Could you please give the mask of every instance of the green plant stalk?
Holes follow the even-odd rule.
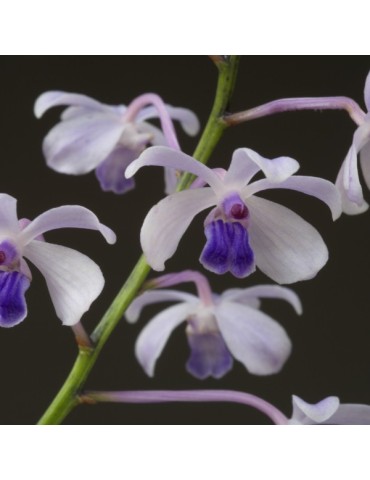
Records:
[[[113,331],[144,282],[150,270],[144,256],[141,257],[109,308],[91,335],[93,347],[80,347],[78,356],[64,384],[37,424],[60,424],[73,408],[79,404],[78,396],[103,347]],[[214,104],[208,121],[194,154],[195,158],[202,163],[206,163],[228,125],[222,119],[227,110],[228,105],[232,95],[235,83],[239,61],[239,56],[230,56],[228,59],[217,64],[219,72],[218,80]],[[188,188],[192,181],[193,176],[186,173],[182,177],[179,183],[178,191]]]

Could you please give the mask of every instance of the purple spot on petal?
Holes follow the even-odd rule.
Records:
[[[249,237],[246,228],[238,222],[223,222],[221,219],[208,223],[205,228],[205,233],[207,240],[206,244],[201,254],[200,261],[206,269],[218,274],[223,274],[229,271],[235,276],[239,278],[245,277],[254,271],[255,267],[254,260],[254,255],[249,243]]]
[[[12,327],[23,321],[27,314],[27,308],[25,300],[25,293],[30,284],[30,280],[20,272],[12,271],[14,272],[8,272],[0,271],[0,326],[5,327]]]
[[[232,193],[225,198],[222,205],[222,209],[226,219],[229,220],[243,220],[247,221],[249,216],[249,211],[247,207],[243,201],[237,193]]]
[[[14,244],[7,240],[5,240],[0,243],[0,265],[11,266],[14,262],[18,260],[19,256],[18,252]]]
[[[233,366],[233,359],[225,344],[224,340],[219,333],[207,333],[205,334],[189,334],[188,339],[189,345],[191,349],[191,353],[188,361],[186,365],[187,371],[197,378],[204,379],[210,376],[217,378],[223,377]]]
[[[124,173],[129,164],[138,157],[139,152],[122,147],[118,147],[96,168],[95,172],[103,191],[111,191],[117,194],[123,194],[131,190],[135,187],[135,183],[134,179],[126,179]]]

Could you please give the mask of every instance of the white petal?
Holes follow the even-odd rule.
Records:
[[[251,196],[247,203],[250,213],[250,226],[248,230],[250,234],[250,243],[255,255],[256,266],[268,276],[278,283],[290,283],[313,278],[328,260],[328,250],[319,233],[315,228],[291,210],[283,206],[267,200]]]
[[[356,404],[341,404],[338,409],[328,421],[323,423],[341,425],[370,425],[370,406],[366,405]]]
[[[291,289],[275,285],[260,285],[242,289],[243,288],[238,288],[226,290],[221,296],[222,299],[235,302],[242,302],[246,300],[257,298],[273,298],[285,300],[292,305],[298,315],[302,314],[302,306],[299,297]]]
[[[349,150],[343,164],[343,186],[347,193],[348,199],[353,202],[357,203],[360,207],[364,201],[362,189],[359,177],[358,168],[357,150],[353,144]]]
[[[229,350],[236,359],[243,363],[249,372],[258,375],[267,375],[279,372],[290,354],[291,350],[291,342],[284,329],[274,320],[260,311],[241,304],[230,302],[222,302],[215,310],[216,319],[222,335]]]
[[[370,71],[369,74],[368,74],[365,82],[364,95],[364,100],[368,111],[370,111]]]
[[[334,221],[338,218],[342,212],[340,196],[335,185],[331,182],[322,178],[305,176],[291,176],[291,177],[279,183],[272,182],[267,179],[260,180],[253,183],[244,190],[243,194],[248,197],[258,192],[268,189],[288,189],[298,191],[317,198],[328,205],[331,211]]]
[[[194,136],[198,133],[200,128],[200,124],[198,119],[194,112],[188,109],[179,107],[174,107],[167,104],[165,106],[170,116],[174,120],[178,120],[185,132],[189,135]],[[149,106],[144,108],[143,108],[137,116],[137,121],[146,120],[152,118],[158,118],[158,110],[153,106]]]
[[[344,168],[345,166],[343,162],[338,174],[336,181],[336,186],[338,190],[341,200],[342,205],[342,209],[345,214],[351,215],[355,215],[360,214],[366,211],[369,207],[369,206],[364,199],[360,205],[355,202],[350,200],[348,196],[348,191],[345,189],[343,176],[344,172]]]
[[[360,163],[362,171],[363,176],[368,189],[370,189],[370,142],[368,142],[362,149],[360,152]]]
[[[138,360],[147,374],[153,376],[156,362],[162,352],[164,347],[167,342],[170,335],[175,328],[186,319],[189,314],[194,311],[194,306],[187,303],[183,303],[168,308],[164,310],[149,321],[149,322],[139,335],[135,348],[135,352]]]
[[[66,92],[60,91],[47,91],[40,95],[37,99],[34,106],[34,113],[37,118],[39,118],[49,109],[55,106],[66,105],[70,105],[88,108],[98,110],[105,110],[105,105],[87,96],[80,94]]]
[[[324,423],[327,420],[338,410],[339,406],[339,398],[334,396],[328,397],[315,404],[310,404],[301,399],[300,397],[294,395],[292,396],[293,406],[293,411],[292,420],[296,420],[300,423],[312,423],[306,421],[308,419],[318,424]]]
[[[17,210],[17,200],[13,197],[7,194],[2,193],[4,194],[0,194],[0,218],[1,234],[10,233],[15,233],[19,232],[20,228],[18,223]]]
[[[125,128],[125,124],[118,120],[116,116],[109,113],[94,113],[84,116],[78,116],[66,121],[62,121],[49,131],[43,142],[43,150],[48,166],[56,171],[62,173],[78,175],[86,173],[97,167],[111,152],[117,144]]]
[[[218,190],[224,191],[223,183],[214,171],[211,169],[184,153],[164,146],[155,146],[147,149],[142,153],[138,159],[133,162],[126,170],[125,174],[127,178],[133,177],[138,170],[144,166],[159,166],[168,167],[191,173],[203,179],[215,190],[220,189]]]
[[[211,188],[207,187],[198,189],[187,190],[170,195],[162,200],[150,210],[144,221],[140,234],[142,249],[150,266],[155,270],[160,271],[165,269],[164,262],[174,254],[182,237],[195,215],[203,210],[216,204],[216,198]]]
[[[34,240],[24,248],[24,256],[28,258],[38,268],[45,278],[49,292],[57,314],[63,324],[70,326],[79,322],[83,314],[89,309],[92,302],[96,299],[103,289],[104,283],[104,279],[100,269],[89,257],[75,250],[62,246]]]
[[[134,300],[126,311],[125,314],[126,318],[129,323],[134,323],[139,319],[142,309],[147,305],[156,303],[165,302],[179,301],[186,302],[199,302],[198,297],[188,293],[175,290],[169,290],[163,289],[161,290],[153,290],[147,291],[142,294],[136,298]]]
[[[241,148],[234,151],[230,167],[225,178],[225,182],[230,185],[230,184],[242,186],[245,186],[258,171],[262,170],[266,177],[272,182],[279,182],[284,180],[295,173],[299,168],[299,163],[295,160],[289,157],[280,157],[273,159],[267,159],[250,149],[245,148]]]
[[[37,217],[25,227],[20,236],[20,241],[25,245],[40,235],[48,231],[63,228],[78,228],[96,230],[102,234],[108,243],[113,244],[116,240],[116,236],[112,230],[106,226],[100,223],[95,214],[86,208],[76,205],[68,205],[51,209],[43,213]]]
[[[167,143],[165,138],[161,129],[146,122],[136,123],[137,131],[139,132],[149,134],[152,136],[150,143],[152,145],[158,145],[165,146]]]

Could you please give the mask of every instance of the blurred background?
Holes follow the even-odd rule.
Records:
[[[128,275],[140,254],[139,233],[144,218],[151,206],[163,197],[163,171],[158,168],[143,169],[137,176],[137,189],[123,196],[102,192],[93,173],[76,177],[59,174],[47,168],[41,150],[42,138],[58,120],[62,108],[55,108],[38,121],[33,115],[33,104],[38,95],[47,90],[62,90],[86,94],[105,103],[126,104],[139,94],[150,91],[158,93],[168,103],[195,111],[204,127],[212,105],[217,77],[216,68],[207,57],[136,56],[8,57],[1,58],[1,191],[17,197],[19,216],[31,219],[47,209],[64,204],[79,204],[89,208],[119,235],[117,244],[109,247],[97,232],[78,230],[59,230],[46,235],[47,240],[74,248],[88,255],[100,265],[106,278],[106,288],[82,320],[86,329],[91,332]],[[292,393],[312,403],[330,395],[337,395],[346,403],[370,403],[370,283],[370,212],[356,217],[343,216],[333,224],[328,208],[315,199],[298,193],[272,191],[265,196],[292,208],[320,231],[329,248],[330,260],[314,279],[291,286],[302,299],[304,314],[298,318],[289,305],[280,301],[264,300],[264,310],[284,326],[293,342],[292,354],[280,374],[266,377],[252,376],[239,362],[223,379],[202,381],[192,378],[184,369],[189,352],[183,324],[174,332],[157,364],[155,378],[148,378],[134,357],[134,342],[145,323],[165,305],[145,309],[141,321],[134,325],[121,322],[106,345],[86,384],[86,389],[96,390],[153,389],[236,389],[259,395],[290,415]],[[77,353],[74,337],[69,328],[62,326],[53,309],[43,277],[33,268],[33,281],[27,294],[28,318],[16,328],[0,330],[0,361],[1,369],[0,424],[34,424],[54,397],[71,369]],[[213,155],[209,164],[227,168],[234,148],[249,147],[266,157],[292,156],[301,163],[301,173],[334,180],[351,143],[355,125],[344,111],[286,113],[258,120],[228,129]],[[370,57],[347,57],[244,56],[242,60],[230,111],[235,112],[281,97],[343,95],[351,97],[363,106],[363,88],[370,65]],[[64,422],[69,424],[268,424],[269,420],[249,407],[225,404],[101,405],[77,407]],[[167,272],[201,268],[198,258],[204,244],[203,215],[199,215],[185,235],[175,256],[167,262]],[[230,275],[219,276],[207,272],[213,291],[272,282],[260,272],[239,281]],[[178,128],[180,142],[185,152],[192,153],[198,138],[189,138]],[[183,289],[193,291],[191,285],[183,285]]]

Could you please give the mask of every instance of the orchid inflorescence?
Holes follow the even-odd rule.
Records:
[[[92,334],[86,334],[80,319],[101,292],[105,282],[101,270],[90,258],[75,250],[48,242],[44,235],[51,230],[63,228],[98,230],[109,244],[115,243],[116,235],[88,209],[77,205],[66,205],[49,210],[32,220],[18,219],[15,198],[5,193],[0,194],[0,327],[12,327],[25,320],[27,313],[25,295],[33,278],[27,260],[43,274],[58,318],[74,330],[81,354],[87,361],[78,364],[61,392],[42,418],[41,423],[60,423],[76,403],[116,402],[129,403],[186,402],[212,402],[219,401],[243,403],[264,412],[275,424],[370,424],[370,405],[341,404],[338,397],[328,397],[313,405],[293,395],[293,412],[290,419],[266,400],[248,393],[226,390],[88,392],[82,390],[84,382],[106,340],[122,316],[130,323],[142,322],[144,308],[151,304],[174,303],[157,312],[138,335],[135,348],[136,359],[148,376],[154,376],[157,362],[174,330],[183,323],[190,351],[185,370],[200,380],[210,377],[221,380],[232,368],[235,359],[252,375],[267,376],[280,373],[290,356],[292,343],[286,330],[264,310],[264,299],[285,300],[299,316],[304,312],[301,301],[293,290],[283,285],[312,280],[328,262],[329,252],[318,230],[292,210],[263,196],[267,190],[289,189],[299,198],[302,194],[316,198],[328,206],[334,221],[343,214],[356,215],[367,211],[359,174],[358,156],[366,187],[370,188],[370,113],[366,113],[351,99],[344,97],[298,98],[280,99],[236,114],[220,111],[217,118],[210,116],[211,128],[222,129],[276,113],[304,109],[346,109],[356,124],[353,141],[333,183],[327,179],[297,174],[300,166],[297,160],[287,156],[269,159],[244,145],[233,150],[228,170],[222,169],[212,157],[212,168],[205,165],[207,159],[189,155],[181,150],[173,121],[179,122],[186,135],[196,136],[201,128],[196,114],[186,108],[170,106],[154,93],[141,94],[127,105],[108,105],[81,94],[48,90],[35,101],[34,113],[39,119],[52,107],[65,106],[59,121],[44,138],[42,149],[47,165],[57,172],[73,175],[86,174],[94,170],[102,190],[127,195],[135,186],[133,176],[144,166],[160,166],[164,171],[166,196],[150,209],[141,227],[140,240],[145,260],[141,259],[128,280]],[[161,275],[144,282],[149,269],[162,272],[168,259],[184,248],[182,239],[195,216],[206,210],[204,226],[205,244],[199,255],[200,271],[190,269]],[[211,289],[207,271],[220,276],[230,273],[230,287],[219,294]],[[235,57],[220,57],[218,64],[220,79],[224,72],[236,74]],[[189,281],[195,285],[196,294],[170,288]],[[267,277],[269,283],[253,284],[253,274],[257,269]],[[232,92],[233,85],[224,79],[223,98],[225,106]],[[370,73],[365,84],[365,105],[370,109]],[[192,179],[187,189],[183,178]],[[200,141],[211,142],[205,133]],[[151,123],[155,118],[160,125]]]

